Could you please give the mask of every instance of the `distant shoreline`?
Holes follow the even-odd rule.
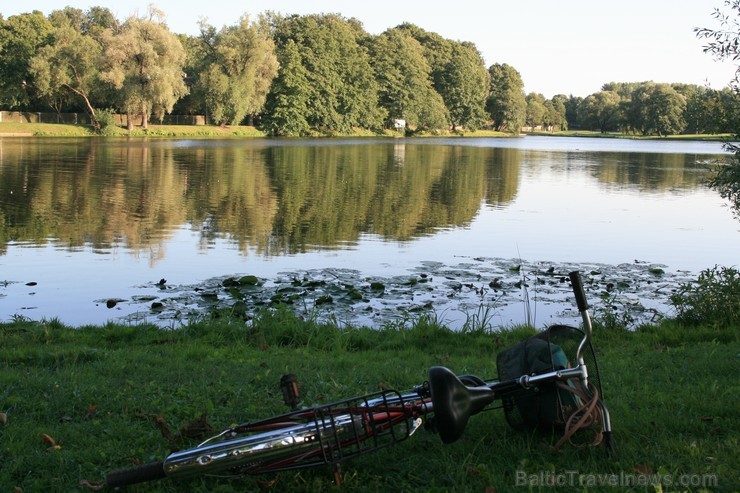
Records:
[[[137,127],[130,131],[116,126],[111,134],[105,137],[155,137],[176,138],[270,138],[267,134],[252,126],[178,125],[162,125],[150,124],[147,130]],[[605,133],[589,131],[532,132],[521,134],[513,134],[488,130],[479,130],[472,132],[452,132],[444,134],[430,134],[414,135],[418,137],[466,137],[470,138],[491,137],[522,137],[528,135],[537,136],[560,137],[617,138],[643,140],[679,140],[716,141],[723,142],[733,139],[732,134],[699,134],[673,135],[665,137],[636,135],[613,132]],[[0,122],[0,138],[7,137],[104,137],[95,133],[90,125],[35,123],[22,123]],[[314,138],[341,137],[400,137],[398,132],[390,131],[380,134],[367,131],[359,131],[352,134],[315,134]]]

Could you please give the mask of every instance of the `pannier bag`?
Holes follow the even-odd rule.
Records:
[[[577,431],[590,429],[594,446],[600,442],[600,433],[594,430],[600,429],[601,418],[597,400],[602,394],[598,371],[592,345],[588,341],[583,351],[583,358],[589,370],[588,390],[579,379],[563,382],[539,384],[536,389],[523,389],[502,398],[505,417],[510,426],[516,430],[539,429],[543,430],[564,429],[564,437],[556,444],[556,448],[566,441],[573,443],[572,437]],[[498,376],[501,382],[516,379],[524,375],[536,375],[576,366],[577,347],[585,335],[581,329],[563,325],[555,325],[499,353],[497,357]]]

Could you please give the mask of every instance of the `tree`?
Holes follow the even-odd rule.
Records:
[[[724,13],[721,9],[715,8],[713,16],[720,24],[720,29],[699,27],[694,28],[694,32],[698,38],[707,40],[707,45],[704,46],[704,52],[710,54],[717,60],[727,60],[740,61],[740,0],[724,0],[724,4],[730,11],[734,13],[734,18],[729,14]],[[733,81],[735,88],[740,82],[740,63],[736,69],[735,76]]]
[[[449,112],[453,129],[459,126],[474,130],[482,125],[486,118],[485,105],[489,90],[489,76],[482,57],[473,43],[447,40],[438,34],[426,31],[412,24],[405,23],[398,28],[405,30],[424,47],[424,55],[430,66],[434,89],[440,94]]]
[[[275,53],[275,46],[266,25],[250,23],[248,16],[243,16],[237,25],[225,27],[208,42],[212,61],[200,75],[199,85],[204,94],[213,120],[220,124],[239,124],[245,116],[259,113],[263,106],[271,84],[278,71],[278,62]],[[202,25],[201,30],[202,38],[207,38],[209,30],[208,26]]]
[[[450,60],[446,63],[440,76],[437,88],[448,108],[453,129],[459,126],[473,131],[481,127],[486,119],[485,105],[489,90],[489,76],[481,55],[472,43],[453,42]]]
[[[580,107],[582,105],[584,98],[577,96],[570,95],[564,102],[567,127],[570,129],[580,129],[582,126],[579,119]]]
[[[729,14],[725,14],[719,9],[715,9],[713,16],[720,22],[720,28],[694,28],[697,37],[709,40],[708,44],[704,46],[704,51],[712,55],[718,60],[725,60],[730,59],[736,61],[740,60],[740,0],[725,0],[724,5],[734,14],[734,18]],[[731,164],[717,168],[716,172],[709,182],[709,186],[719,192],[722,197],[728,199],[737,217],[740,218],[740,146],[730,143],[726,143],[725,148],[734,153],[734,159]],[[740,65],[737,66],[734,78],[730,85],[736,101],[740,91]],[[736,140],[740,140],[740,120],[737,115],[738,111],[735,106],[731,120],[734,127],[734,133]]]
[[[618,129],[621,121],[620,98],[616,92],[612,91],[601,91],[585,98],[579,108],[579,113],[578,118],[583,128],[595,130],[599,130],[604,133]]]
[[[508,131],[512,133],[519,133],[525,122],[527,104],[524,91],[524,84],[520,74],[514,67],[504,63],[491,65],[488,70],[490,78],[490,92],[486,104],[486,109],[493,123],[494,129],[498,131]]]
[[[686,126],[684,115],[686,107],[686,98],[680,94],[668,84],[657,84],[648,82],[640,84],[633,92],[628,112],[628,120],[631,127],[645,135],[655,134],[662,136],[674,134],[682,132]]]
[[[142,115],[142,128],[147,128],[150,113],[160,118],[171,110],[176,101],[187,93],[182,69],[185,59],[185,53],[179,39],[169,31],[163,21],[163,14],[150,6],[149,18],[130,17],[117,33],[108,32],[104,37],[104,67],[100,75],[101,79],[120,91],[122,108],[129,116],[128,127],[132,129],[131,115]]]
[[[278,54],[280,68],[271,90],[267,97],[264,114],[262,118],[262,127],[269,135],[290,136],[306,136],[310,134],[311,127],[307,119],[309,112],[309,102],[313,91],[305,68],[302,63],[299,50],[294,40],[288,40]]]
[[[552,130],[556,128],[563,130],[567,129],[566,110],[564,96],[560,95],[560,97],[556,96],[549,100],[545,101],[544,105],[546,112],[544,116],[544,124]]]
[[[91,37],[87,36],[76,30],[70,23],[54,29],[52,36],[53,42],[39,49],[37,55],[30,60],[29,72],[34,76],[36,89],[41,96],[53,99],[59,96],[60,91],[69,92],[82,99],[89,114],[94,128],[99,128],[91,95],[98,83],[98,68],[102,51],[101,45]]]
[[[538,126],[543,125],[546,112],[545,104],[545,99],[542,94],[531,92],[526,97],[527,108],[526,111],[526,124],[533,129]]]
[[[394,27],[369,41],[370,60],[374,70],[379,90],[379,104],[387,114],[386,126],[391,127],[395,119],[404,119],[409,126],[422,130],[444,129],[448,124],[448,113],[441,96],[433,88],[431,78],[431,69],[424,55],[422,45],[406,31]]]
[[[274,26],[273,36],[279,55],[292,41],[298,56],[289,67],[281,66],[276,83],[271,90],[272,105],[291,105],[292,101],[280,92],[290,89],[277,82],[305,78],[307,85],[301,87],[308,91],[307,105],[305,109],[304,118],[311,128],[324,132],[350,133],[354,128],[378,129],[382,127],[382,114],[378,106],[378,89],[367,51],[361,43],[367,35],[358,21],[344,18],[336,14],[323,14],[302,16],[294,15],[286,18],[278,17],[272,19]],[[300,70],[301,74],[297,78],[287,74],[286,70]],[[294,113],[296,109],[282,108],[281,114]]]
[[[33,77],[29,70],[30,61],[40,47],[48,43],[53,27],[40,11],[12,16],[6,20],[0,19],[0,105],[11,108],[26,109],[31,105],[33,98]]]

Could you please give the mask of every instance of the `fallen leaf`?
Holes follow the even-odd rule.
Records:
[[[55,441],[52,437],[47,434],[43,434],[42,436],[42,440],[48,445],[52,447],[56,446],[56,442]]]
[[[207,413],[203,413],[198,419],[189,422],[180,430],[180,434],[190,438],[198,438],[212,434],[216,431],[211,424],[207,420]]]
[[[7,424],[8,418],[6,413],[0,413],[0,424],[5,425]]]
[[[154,414],[144,414],[141,416],[151,419],[159,429],[165,439],[169,441],[173,440],[173,435],[170,430],[165,420],[162,416]]]
[[[106,486],[105,482],[91,482],[87,480],[80,480],[79,484],[83,487],[92,491],[98,491],[103,490]]]
[[[653,470],[651,466],[647,465],[638,464],[634,466],[633,467],[634,472],[639,473],[637,474],[649,475],[653,474]]]
[[[256,480],[257,484],[260,489],[260,490],[264,491],[268,490],[272,488],[276,485],[278,478],[277,474],[273,479],[268,480],[258,479]]]

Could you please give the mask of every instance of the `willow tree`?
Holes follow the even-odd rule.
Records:
[[[161,119],[165,113],[171,112],[176,101],[187,93],[187,88],[184,82],[183,66],[185,62],[185,52],[177,36],[170,32],[163,21],[163,14],[155,9],[150,7],[149,18],[129,17],[118,32],[103,36],[105,46],[104,55],[104,67],[100,75],[101,80],[108,83],[120,92],[122,110],[128,115],[128,128],[133,129],[132,115],[141,115],[143,128],[147,128],[150,114]]]
[[[68,23],[60,27],[55,28],[52,34],[53,41],[49,44],[40,48],[35,56],[31,59],[29,71],[33,75],[36,88],[40,96],[53,100],[69,93],[82,100],[89,114],[94,128],[99,128],[92,100],[92,94],[98,84],[98,68],[102,51],[101,45],[90,36],[84,35]]]
[[[256,24],[250,22],[248,16],[243,16],[237,25],[225,27],[218,32],[206,25],[201,25],[201,35],[208,47],[212,61],[200,75],[199,86],[204,95],[213,120],[220,124],[238,124],[248,115],[254,115],[261,111],[271,84],[278,71],[278,65],[274,43],[264,22]]]

